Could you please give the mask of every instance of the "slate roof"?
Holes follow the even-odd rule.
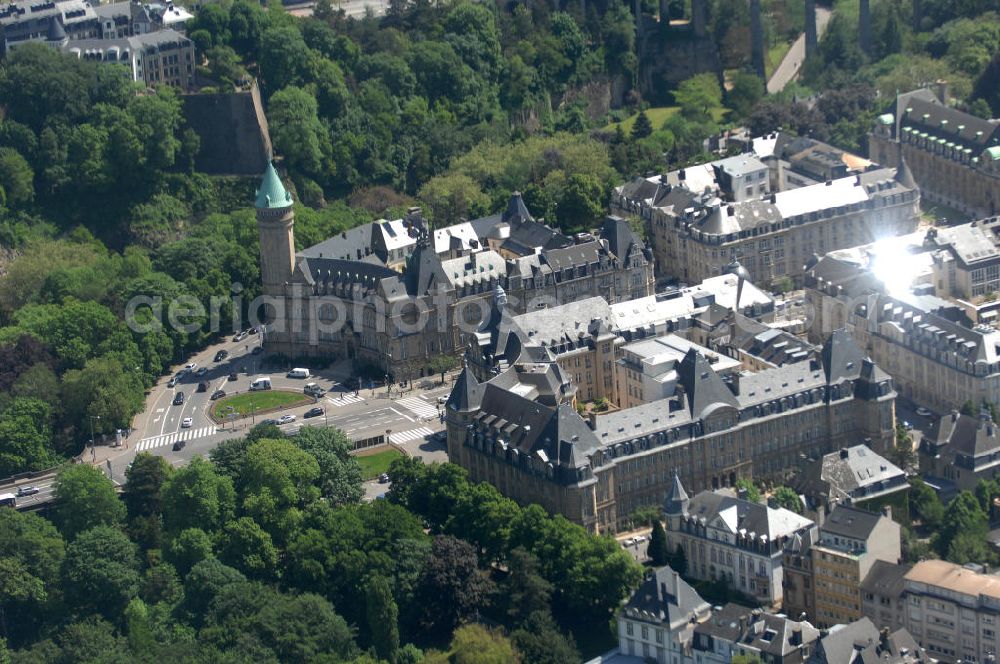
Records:
[[[403,277],[408,293],[412,295],[421,295],[434,292],[439,285],[450,286],[450,280],[443,268],[442,262],[428,242],[418,242],[413,252],[408,259]]]
[[[561,247],[545,249],[541,255],[542,261],[550,266],[553,271],[557,271],[582,265],[589,265],[599,262],[602,252],[602,247],[597,241],[578,244],[571,244]]]
[[[739,404],[735,396],[722,379],[713,369],[706,358],[696,348],[691,348],[677,366],[678,384],[683,386],[687,401],[687,407],[693,418],[697,419],[705,416],[711,407],[723,405],[738,409]]]
[[[506,210],[500,216],[500,221],[510,224],[513,227],[523,223],[533,221],[533,219],[524,202],[520,192],[516,191],[510,197]]]
[[[303,257],[330,258],[337,258],[345,260],[361,260],[372,253],[372,241],[373,223],[367,223],[344,231],[308,248],[301,251],[298,255]]]
[[[952,453],[975,457],[990,454],[1000,448],[1000,432],[986,413],[976,417],[960,414],[942,416],[935,426],[932,440],[939,445],[947,445]]]
[[[557,249],[572,245],[572,240],[551,228],[543,224],[529,219],[516,226],[512,225],[510,236],[502,243],[501,248],[521,256],[537,253],[537,250]]]
[[[786,657],[817,640],[821,631],[805,621],[795,621],[786,617],[759,611],[733,603],[729,603],[713,611],[712,616],[706,621],[695,626],[695,634],[705,634],[717,640],[739,645],[769,655],[764,661],[782,661]]]
[[[869,538],[883,516],[879,513],[869,511],[846,505],[838,505],[828,516],[820,528],[822,534],[828,533],[863,541]]]
[[[737,498],[725,491],[702,491],[689,500],[687,515],[710,524],[718,518],[724,522],[726,530],[734,534],[744,530],[759,537],[763,535],[770,541],[793,536],[795,532],[812,525],[812,521],[784,508],[772,508],[765,505]]]
[[[800,492],[812,497],[820,497],[825,501],[841,501],[845,499],[860,501],[885,493],[908,489],[905,472],[863,444],[854,446],[824,455],[821,460],[807,465],[797,485]]]
[[[468,412],[476,409],[480,406],[483,393],[483,387],[466,365],[459,375],[449,396],[446,406],[460,412]]]
[[[657,624],[664,624],[676,628],[690,622],[693,618],[705,616],[711,609],[710,605],[668,565],[657,569],[647,577],[624,605],[623,612],[627,617]]]
[[[513,321],[530,339],[537,343],[549,346],[564,342],[574,342],[591,337],[591,328],[595,321],[604,325],[610,330],[612,322],[611,308],[602,297],[592,297],[586,299],[564,304],[557,307],[538,309],[516,316]]]
[[[864,354],[848,331],[844,327],[833,331],[822,346],[821,355],[824,374],[828,384],[835,384],[850,379],[856,378],[860,375],[861,365],[864,359]]]
[[[675,470],[670,490],[668,493],[663,506],[665,514],[682,514],[686,508],[689,502],[689,497],[682,484],[678,474]]]
[[[608,241],[609,251],[622,262],[629,257],[634,249],[640,251],[645,248],[642,241],[633,231],[625,219],[615,216],[607,216],[601,228],[600,237]]]
[[[882,560],[876,560],[860,585],[861,591],[873,593],[877,596],[897,598],[901,597],[905,587],[905,576],[913,567],[909,564],[897,564]]]
[[[912,636],[904,628],[890,634],[883,634],[869,618],[865,617],[847,625],[836,625],[820,640],[816,652],[808,662],[818,664],[904,664],[936,661],[929,658]]]
[[[901,126],[909,126],[959,144],[964,148],[971,148],[978,153],[993,144],[992,137],[997,133],[998,125],[951,107],[941,104],[932,94],[929,99],[922,95],[906,98],[896,112]]]

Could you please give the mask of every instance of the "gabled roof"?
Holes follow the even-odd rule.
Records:
[[[418,242],[413,252],[407,261],[404,276],[404,280],[409,295],[423,295],[433,292],[438,284],[450,289],[450,281],[442,266],[442,262],[428,242]]]
[[[838,505],[829,515],[821,527],[821,533],[828,533],[859,540],[866,540],[870,537],[882,518],[882,514],[846,505]]]
[[[524,222],[533,221],[533,219],[525,204],[519,191],[515,191],[510,198],[506,209],[501,215],[501,221],[509,224],[513,227],[519,225]]]
[[[601,228],[600,237],[607,241],[610,252],[621,261],[628,258],[634,248],[641,251],[644,247],[640,238],[634,233],[626,220],[616,216],[607,216]]]
[[[677,627],[689,622],[694,618],[706,615],[711,609],[709,604],[668,565],[657,569],[647,577],[623,607],[623,612],[627,617],[651,623]]]
[[[255,203],[255,207],[259,209],[275,209],[288,207],[292,205],[292,200],[291,196],[281,181],[279,175],[270,161],[264,173],[260,187],[257,192]]]
[[[673,477],[671,488],[665,500],[663,509],[665,514],[682,514],[688,505],[689,497],[684,488],[677,472],[675,471]]]
[[[447,402],[447,407],[460,412],[468,412],[477,409],[481,403],[483,388],[467,366],[463,369],[455,383]]]
[[[845,380],[856,378],[860,375],[862,362],[865,358],[860,348],[845,328],[841,328],[833,331],[824,344],[821,353],[823,368],[828,384],[840,383]]]
[[[679,385],[683,386],[687,401],[687,405],[693,418],[704,417],[706,413],[712,406],[721,405],[738,408],[739,404],[735,396],[722,379],[712,368],[707,359],[696,349],[691,347],[677,367],[678,381]]]
[[[978,417],[969,416],[955,413],[941,417],[935,428],[933,439],[938,445],[946,444],[950,452],[967,456],[976,457],[991,453],[1000,448],[1000,430],[993,422],[988,412],[984,412]]]

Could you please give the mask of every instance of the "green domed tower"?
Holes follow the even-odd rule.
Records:
[[[261,267],[261,278],[264,295],[283,296],[285,292],[285,285],[291,277],[295,266],[294,223],[293,201],[291,195],[283,185],[273,164],[269,163],[265,171],[255,202],[260,249]]]

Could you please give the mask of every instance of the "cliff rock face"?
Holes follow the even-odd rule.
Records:
[[[195,162],[196,169],[212,175],[258,175],[266,168],[271,150],[271,143],[258,89],[255,85],[248,91],[212,94],[183,95],[183,112],[188,124],[200,137],[200,149]]]

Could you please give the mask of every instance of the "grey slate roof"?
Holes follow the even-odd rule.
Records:
[[[994,452],[1000,447],[1000,431],[993,423],[987,414],[975,417],[960,414],[941,417],[935,427],[932,439],[937,445],[947,445],[950,451],[954,453],[975,457]]]
[[[557,249],[572,245],[572,240],[543,224],[529,219],[516,226],[512,226],[510,235],[501,246],[502,249],[524,256],[536,253],[536,249]]]
[[[879,495],[909,488],[904,471],[863,444],[860,444],[824,455],[821,460],[811,463],[806,466],[796,487],[802,493],[813,498],[820,498],[824,501],[841,501],[849,498],[857,502]]]
[[[500,217],[500,221],[510,224],[513,227],[529,221],[534,221],[524,202],[520,192],[515,191],[509,199],[507,207]]]
[[[772,508],[765,505],[737,498],[729,493],[721,491],[702,491],[690,499],[686,513],[690,517],[710,523],[718,517],[735,516],[731,522],[727,520],[733,533],[744,530],[757,536],[765,535],[770,542],[785,537],[791,537],[796,531],[811,526],[811,521],[789,510],[782,508]]]
[[[695,616],[702,616],[710,610],[710,605],[668,565],[657,569],[647,577],[622,608],[627,617],[676,627],[688,622]]]
[[[683,387],[687,400],[687,406],[693,418],[704,417],[709,409],[714,406],[721,405],[738,408],[739,404],[735,396],[722,379],[711,367],[707,359],[699,352],[695,348],[691,348],[677,366],[678,384]]]
[[[829,515],[821,527],[821,533],[828,533],[859,540],[867,540],[883,516],[879,513],[876,513],[846,505],[838,505]]]
[[[601,228],[600,237],[607,240],[610,252],[621,261],[626,260],[631,254],[633,250],[641,251],[644,247],[641,239],[634,233],[626,220],[616,216],[607,216]]]
[[[339,234],[327,239],[300,252],[299,256],[308,257],[337,258],[348,260],[359,260],[372,253],[373,223],[367,223],[360,226],[343,231]]]
[[[834,331],[823,345],[821,355],[824,373],[828,384],[834,384],[848,379],[857,378],[860,374],[864,354],[848,331],[844,327]]]
[[[873,593],[877,596],[897,598],[901,596],[905,587],[905,576],[913,566],[909,564],[897,564],[882,560],[876,560],[860,585],[861,591]]]
[[[816,651],[810,660],[811,664],[904,664],[936,661],[930,659],[911,635],[904,628],[890,634],[883,634],[869,618],[865,617],[850,624],[836,626],[820,640]]]
[[[449,396],[446,407],[462,412],[468,412],[479,407],[482,399],[483,388],[466,365],[460,374]]]
[[[665,499],[663,508],[665,514],[683,514],[689,503],[689,497],[684,488],[677,472],[675,470],[670,491]]]

